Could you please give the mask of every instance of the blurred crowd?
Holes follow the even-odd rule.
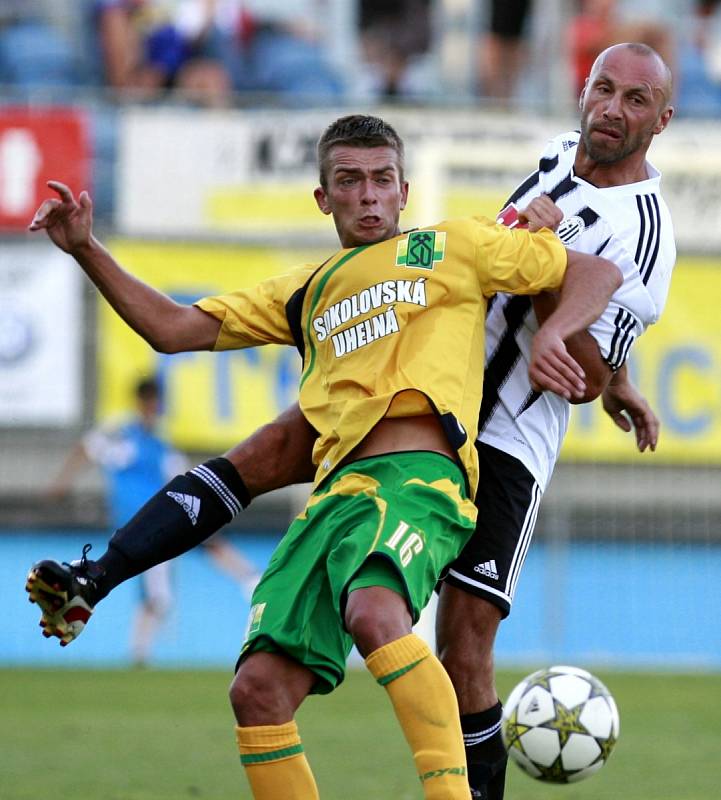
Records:
[[[342,3],[338,0],[136,0],[4,0],[0,6],[0,84],[7,89],[59,91],[81,87],[104,87],[112,98],[145,102],[169,97],[211,107],[231,106],[246,96],[265,96],[284,104],[327,103],[359,98],[374,100],[434,99],[443,94],[443,80],[439,73],[438,38],[455,26],[470,24],[477,32],[471,91],[501,103],[515,100],[534,80],[533,54],[550,7],[531,0],[468,0],[465,14],[447,22],[454,4],[441,0],[356,0]],[[721,113],[721,0],[557,0],[566,29],[562,33],[572,91],[579,92],[594,56],[611,42],[634,39],[655,47],[675,69],[679,112],[714,117]],[[354,35],[330,52],[338,25],[353,25]],[[339,17],[337,7],[348,9]]]
[[[288,4],[278,0],[70,0],[4,0],[0,12],[0,83],[23,88],[94,86],[113,90],[119,98],[140,101],[155,100],[174,90],[189,101],[211,106],[228,106],[235,93],[247,92],[337,98],[343,91],[342,82],[328,63],[319,44],[313,1]]]

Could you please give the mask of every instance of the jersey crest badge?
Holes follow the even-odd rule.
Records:
[[[443,260],[445,251],[446,233],[428,230],[410,232],[407,237],[398,242],[395,266],[432,270],[435,263]]]
[[[573,216],[568,218],[564,218],[557,229],[557,235],[560,240],[565,246],[569,246],[578,240],[585,229],[585,222],[580,216]]]

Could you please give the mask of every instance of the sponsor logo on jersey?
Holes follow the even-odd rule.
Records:
[[[407,303],[423,307],[427,306],[425,277],[414,280],[384,281],[362,290],[333,304],[320,315],[313,318],[312,326],[319,344],[330,337],[337,358],[401,330],[393,303]],[[383,306],[390,306],[335,333],[341,326]]]
[[[398,332],[400,329],[394,308],[390,308],[386,311],[355,324],[331,336],[331,339],[336,357],[340,357],[387,336]]]
[[[435,263],[444,260],[446,233],[429,230],[410,232],[407,237],[397,243],[396,266],[432,270]]]
[[[585,229],[585,222],[580,216],[572,216],[563,220],[560,224],[557,230],[557,235],[561,242],[566,246],[573,244],[581,235]]]

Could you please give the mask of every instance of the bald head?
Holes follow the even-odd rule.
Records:
[[[627,65],[626,69],[634,71],[643,82],[647,83],[653,95],[659,98],[660,106],[666,106],[670,103],[673,89],[672,74],[670,69],[658,52],[648,45],[638,42],[628,42],[613,45],[602,51],[596,59],[591,69],[588,82],[592,83],[596,76],[604,71],[607,66],[621,61]]]
[[[648,45],[637,43],[624,43],[611,46],[602,52],[594,63],[580,98],[581,120],[581,138],[576,165],[578,173],[597,185],[617,185],[645,179],[647,172],[645,164],[646,154],[653,138],[666,128],[674,112],[670,102],[672,87],[671,72],[659,54]]]

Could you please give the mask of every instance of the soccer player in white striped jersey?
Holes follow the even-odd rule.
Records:
[[[657,53],[643,44],[616,44],[597,58],[580,99],[581,131],[561,134],[550,142],[535,171],[513,192],[503,219],[509,224],[550,225],[568,248],[606,256],[623,270],[624,282],[599,320],[566,344],[584,368],[589,387],[583,403],[604,391],[604,405],[621,427],[630,431],[630,424],[618,412],[621,407],[632,414],[639,450],[655,449],[659,423],[645,401],[627,381],[625,362],[633,342],[663,311],[676,254],[671,219],[660,193],[660,174],[645,158],[654,136],[662,132],[672,116],[670,71]],[[477,443],[482,466],[476,503],[479,509],[477,530],[449,571],[441,590],[437,620],[437,642],[441,661],[449,672],[458,696],[473,797],[496,800],[503,797],[506,756],[500,734],[501,705],[494,686],[493,645],[499,624],[509,613],[543,494],[548,484],[569,422],[570,403],[557,394],[534,391],[527,372],[533,336],[554,302],[547,296],[534,301],[498,294],[489,310],[486,328],[486,364]],[[515,219],[513,208],[522,209]]]

